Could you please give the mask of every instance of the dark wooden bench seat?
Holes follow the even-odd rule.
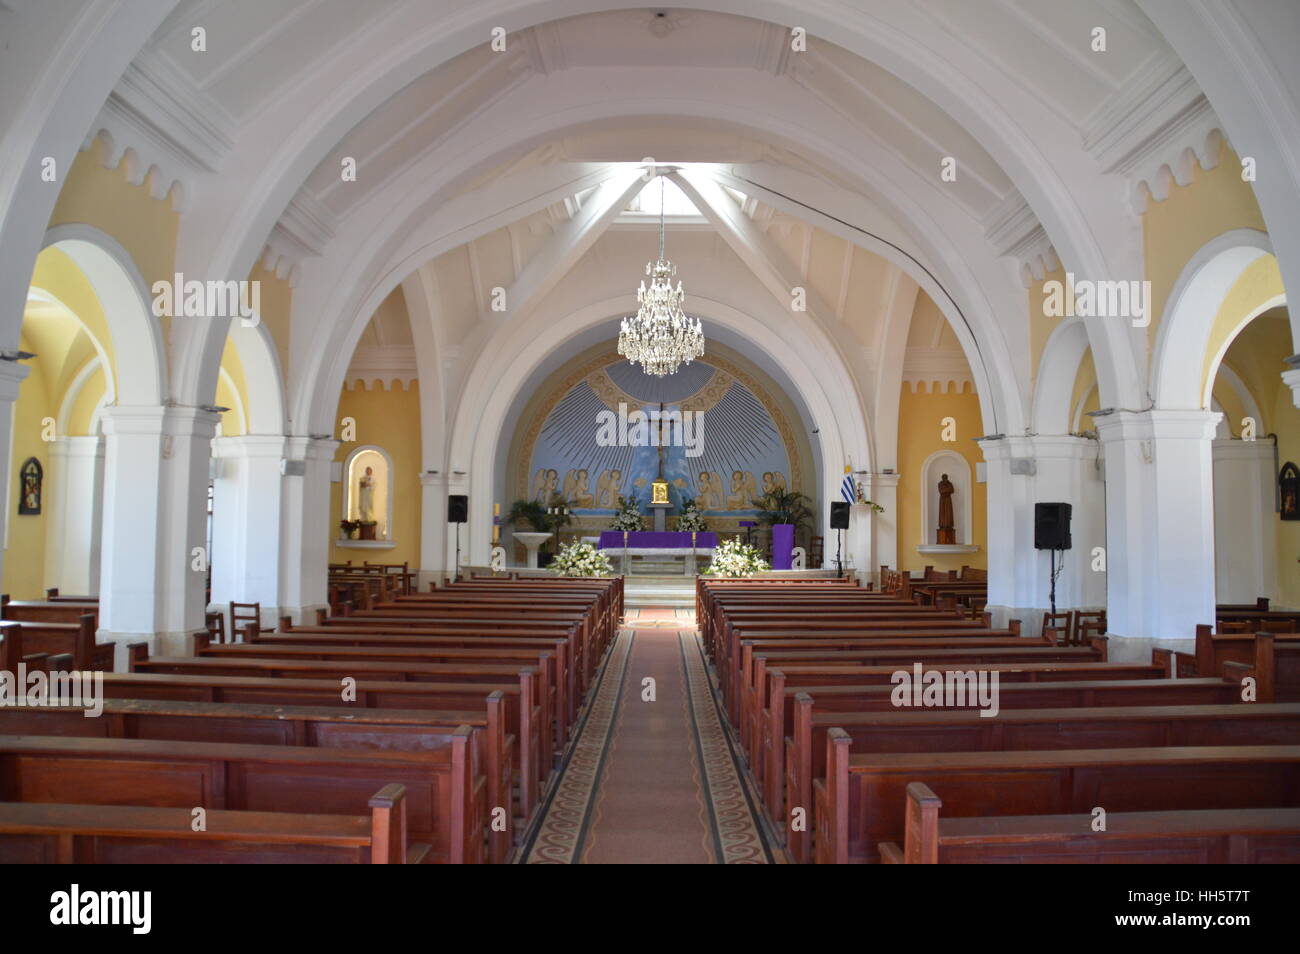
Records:
[[[816,712],[811,697],[802,694],[797,702],[793,732],[785,741],[784,778],[772,772],[772,782],[784,784],[784,800],[774,791],[768,794],[768,809],[774,820],[783,820],[786,806],[808,806],[812,801],[814,780],[826,776],[827,735],[836,727],[849,736],[852,753],[1009,751],[1179,746],[1214,746],[1288,744],[1300,738],[1300,705],[1252,705],[1242,704],[1166,706],[1158,705],[1007,710],[992,718],[983,718],[978,710],[927,709],[880,712]],[[811,859],[809,831],[793,831],[788,839],[792,854],[798,862]]]
[[[814,783],[816,831],[815,852],[817,863],[845,863],[877,860],[881,842],[904,842],[906,785],[918,781],[943,794],[944,803],[953,816],[1083,813],[1099,806],[1110,812],[1204,809],[1284,808],[1300,806],[1300,746],[1247,746],[1102,749],[1049,751],[850,754],[850,736],[836,728],[828,733],[828,775]]]
[[[333,680],[333,696],[342,699],[341,679],[351,678],[361,682],[454,683],[484,683],[486,693],[513,678],[519,688],[518,722],[511,721],[506,729],[521,740],[515,749],[524,817],[531,815],[550,770],[550,705],[545,701],[537,667],[470,663],[455,664],[357,660],[300,660],[284,658],[208,657],[147,657],[139,646],[132,646],[131,672],[144,674],[189,675],[207,679],[220,676],[258,676],[273,679]]]
[[[110,671],[114,668],[115,643],[96,643],[96,616],[84,613],[75,623],[36,621],[0,621],[0,643],[9,643],[10,649],[0,648],[0,660],[16,659],[35,653],[54,655],[68,654],[72,657],[74,669],[90,671]]]
[[[1104,831],[1095,830],[1093,813],[1052,815],[945,817],[942,800],[921,781],[908,784],[904,845],[885,843],[879,847],[883,863],[918,864],[1008,863],[1129,864],[1294,864],[1300,861],[1300,808],[1270,808],[1132,812],[1107,812]]]
[[[203,831],[194,831],[191,808],[0,802],[0,864],[289,864],[393,864],[424,863],[432,855],[428,843],[406,843],[405,790],[401,785],[389,785],[369,799],[369,815],[328,815],[281,812],[208,810]]]
[[[438,751],[405,752],[220,743],[40,736],[0,736],[0,801],[147,806],[216,810],[301,812],[330,815],[364,813],[373,794],[391,783],[405,786],[408,839],[432,845],[431,861],[447,863],[481,863],[486,819],[486,779],[471,766],[470,727],[461,726],[452,733],[448,745]]]
[[[373,709],[138,699],[105,699],[99,717],[86,718],[83,707],[0,706],[0,735],[48,735],[367,749],[390,751],[435,751],[445,746],[458,726],[472,727],[473,764],[481,765],[487,778],[488,807],[510,806],[512,756],[515,737],[504,732],[502,693],[490,694],[486,709],[461,711]],[[513,811],[506,812],[503,829],[491,833],[490,857],[495,863],[505,862],[512,845]]]

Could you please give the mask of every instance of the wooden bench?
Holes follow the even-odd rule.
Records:
[[[989,719],[974,710],[931,709],[885,712],[814,712],[811,698],[805,695],[797,701],[794,729],[786,742],[785,802],[768,803],[772,818],[783,821],[790,805],[811,809],[815,780],[826,776],[827,739],[831,729],[839,729],[849,736],[852,753],[1016,751],[1177,746],[1282,745],[1300,739],[1300,705],[1157,705],[1009,710]],[[810,831],[790,831],[789,846],[796,861],[810,860]]]
[[[0,801],[109,805],[131,805],[214,810],[303,812],[328,815],[363,813],[373,793],[393,783],[405,786],[409,839],[432,845],[431,860],[443,863],[478,863],[483,859],[486,779],[474,772],[470,754],[470,727],[456,728],[442,750],[413,752],[103,738],[21,736],[0,736]]]
[[[148,657],[142,643],[131,646],[130,672],[198,676],[204,679],[219,676],[258,676],[276,679],[292,678],[316,680],[332,679],[335,698],[342,698],[340,679],[379,682],[500,684],[515,679],[519,688],[519,707],[510,711],[507,729],[520,740],[515,749],[523,817],[529,817],[538,803],[539,793],[551,770],[550,733],[543,728],[550,724],[550,711],[537,667],[470,663],[457,664],[402,662],[378,660],[301,660],[284,658],[210,657]]]
[[[1137,748],[1053,751],[850,754],[851,739],[842,730],[828,732],[827,776],[814,784],[816,830],[815,855],[818,864],[876,861],[881,842],[905,842],[906,785],[919,781],[940,792],[953,814],[961,816],[1083,813],[1100,806],[1109,812],[1295,807],[1300,798],[1300,746],[1260,746]]]
[[[1095,831],[1093,813],[1016,816],[942,817],[943,801],[925,783],[908,784],[904,842],[902,847],[893,842],[880,844],[881,862],[900,864],[1021,863],[1122,864],[1292,864],[1300,862],[1300,808],[1272,808],[1131,812],[1107,812],[1104,830]]]
[[[43,803],[0,803],[0,864],[163,864],[186,863],[223,864],[420,864],[430,859],[431,846],[421,843],[408,844],[404,786],[388,784],[369,799],[369,815],[327,815],[280,812],[208,810],[203,830],[193,831],[194,816],[189,808]]]
[[[497,691],[486,700],[488,708],[475,711],[444,711],[321,707],[140,699],[105,699],[99,717],[86,718],[84,707],[0,706],[0,735],[45,735],[239,743],[338,748],[362,748],[387,751],[435,751],[446,746],[456,729],[464,724],[474,730],[471,739],[473,764],[484,766],[489,810],[499,806],[510,808],[513,736],[506,736],[502,716],[504,697]],[[504,863],[512,846],[513,811],[506,811],[501,828],[490,833],[490,860]]]
[[[21,657],[42,654],[50,656],[69,655],[73,668],[85,671],[111,671],[114,667],[115,643],[96,643],[96,616],[83,614],[77,623],[34,621],[23,622],[9,621],[0,622],[0,638],[11,645],[10,651],[0,651],[0,659],[13,658],[15,662]]]

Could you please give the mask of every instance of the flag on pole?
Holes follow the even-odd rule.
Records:
[[[844,500],[850,504],[854,504],[857,500],[856,485],[853,479],[852,473],[850,465],[845,465],[845,473],[841,487],[841,495]]]

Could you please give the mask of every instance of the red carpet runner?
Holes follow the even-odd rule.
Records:
[[[657,864],[770,863],[714,703],[698,641],[690,621],[666,609],[629,611],[628,629],[619,634],[569,760],[526,856],[526,863]],[[647,679],[653,679],[653,701],[649,701]]]

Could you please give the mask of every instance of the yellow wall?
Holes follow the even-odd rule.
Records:
[[[341,443],[334,460],[342,463],[359,445],[376,445],[388,452],[393,468],[393,514],[391,535],[397,547],[390,550],[352,549],[338,546],[339,522],[343,517],[343,483],[331,484],[330,524],[326,530],[331,540],[330,562],[408,563],[413,569],[420,566],[420,530],[422,495],[420,480],[420,419],[418,383],[413,381],[407,391],[395,382],[390,392],[377,385],[370,388],[343,389],[337,418],[352,417],[356,423],[356,441]]]
[[[31,371],[21,385],[19,395],[14,407],[14,428],[10,463],[8,511],[8,543],[0,590],[16,599],[38,599],[44,596],[45,539],[50,507],[50,469],[49,446],[42,438],[41,418],[55,416],[47,390],[47,376],[40,362],[30,362]],[[19,472],[26,459],[35,456],[40,463],[44,474],[42,489],[42,512],[38,515],[18,515],[18,506],[21,490]]]
[[[1196,165],[1191,183],[1185,187],[1172,184],[1168,198],[1161,202],[1150,200],[1143,221],[1146,274],[1152,285],[1152,320],[1147,329],[1149,342],[1154,343],[1166,301],[1185,265],[1197,250],[1221,233],[1242,228],[1266,230],[1251,184],[1242,181],[1240,158],[1225,142],[1221,150],[1219,165],[1207,172]]]
[[[251,270],[248,277],[250,281],[259,281],[260,309],[260,320],[270,332],[274,340],[282,373],[286,373],[289,366],[290,327],[292,303],[292,287],[287,279],[281,279],[258,262]]]
[[[987,568],[987,518],[986,485],[975,481],[975,466],[983,457],[973,439],[982,435],[979,398],[967,384],[965,394],[915,392],[905,382],[900,395],[898,512],[896,516],[899,569],[920,571],[928,564],[942,570],[959,569],[964,565]],[[922,468],[926,459],[938,450],[951,450],[965,457],[970,467],[970,479],[974,496],[971,502],[972,524],[972,543],[980,547],[979,552],[946,556],[918,553],[916,548],[921,538]],[[942,441],[942,420],[947,416],[956,420],[956,441]],[[955,508],[964,507],[962,501],[954,500]],[[927,537],[933,539],[933,527]]]

